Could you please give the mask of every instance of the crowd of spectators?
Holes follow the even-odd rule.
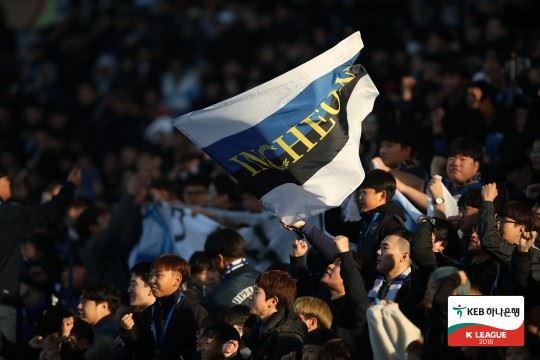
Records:
[[[83,1],[58,1],[57,21],[45,27],[10,28],[6,1],[0,8],[0,197],[0,357],[8,359],[178,358],[287,359],[433,358],[448,359],[534,359],[540,357],[540,252],[536,234],[540,225],[540,29],[536,20],[540,3],[525,0],[387,1],[179,1],[165,0]],[[359,59],[380,91],[374,110],[363,122],[360,155],[367,177],[348,202],[320,217],[283,228],[251,193],[236,183],[170,124],[173,118],[238,94],[307,61],[359,29],[365,45]],[[447,296],[452,295],[525,295],[526,343],[522,348],[451,348],[447,346]],[[395,195],[401,195],[426,216],[409,222]],[[384,320],[407,330],[392,343],[378,325]],[[458,211],[451,211],[444,187],[457,203]]]

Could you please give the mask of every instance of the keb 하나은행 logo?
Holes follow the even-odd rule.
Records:
[[[448,301],[448,346],[524,346],[524,298],[520,296],[449,296]]]
[[[461,307],[461,305],[456,306],[458,307],[453,307],[453,310],[455,310],[458,316],[461,318],[463,314],[463,310],[467,309],[467,307]]]

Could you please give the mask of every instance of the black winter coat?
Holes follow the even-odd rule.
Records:
[[[196,334],[207,315],[207,311],[199,304],[193,302],[184,296],[181,301],[173,305],[174,310],[160,346],[155,338],[151,327],[156,323],[157,302],[146,309],[136,317],[134,317],[135,325],[131,330],[127,331],[122,329],[120,333],[121,338],[126,345],[126,348],[131,350],[134,359],[159,359],[176,360],[181,359],[185,360],[194,359],[196,346]],[[163,318],[166,318],[168,312],[166,305],[165,308]]]
[[[272,315],[264,322],[257,319],[254,326],[244,335],[243,339],[246,345],[252,351],[250,359],[257,360],[280,360],[281,357],[296,351],[301,351],[304,337],[307,333],[306,326],[294,312],[290,309],[281,309]]]

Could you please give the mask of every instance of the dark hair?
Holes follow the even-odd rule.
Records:
[[[115,313],[120,304],[121,298],[120,292],[115,288],[111,285],[107,283],[91,283],[82,289],[81,296],[82,299],[95,301],[97,304],[107,302],[110,313]]]
[[[451,222],[445,219],[433,218],[434,222],[433,232],[435,235],[435,241],[446,241],[447,243],[444,253],[449,256],[455,259],[459,258],[460,248],[460,240],[457,231]]]
[[[250,315],[250,307],[243,305],[235,305],[228,309],[223,318],[224,321],[231,325],[235,325],[244,326],[245,322],[246,322]]]
[[[310,345],[322,347],[324,344],[333,339],[336,338],[336,334],[332,330],[324,328],[318,328],[317,331],[312,331],[306,334],[303,343],[305,345]]]
[[[394,195],[396,188],[396,181],[393,175],[377,168],[366,173],[365,179],[361,184],[359,188],[368,188],[373,189],[377,192],[386,192],[386,203],[390,202]]]
[[[397,236],[406,240],[410,243],[413,235],[411,232],[404,228],[400,228],[402,229],[397,229],[393,231],[391,231],[385,236],[392,236],[390,235]]]
[[[458,202],[458,206],[461,207],[470,207],[474,208],[479,209],[482,207],[482,203],[481,190],[479,189],[470,189],[470,190],[466,192],[459,198]]]
[[[347,360],[353,358],[353,352],[351,348],[345,340],[338,338],[330,340],[325,344],[321,348],[318,353],[318,359],[323,360]]]
[[[467,156],[472,158],[476,161],[482,164],[484,155],[483,148],[479,143],[467,140],[462,138],[454,139],[449,145],[448,157],[459,155]]]
[[[271,270],[260,274],[256,281],[257,286],[265,291],[266,299],[273,297],[277,297],[278,301],[277,307],[278,309],[290,307],[296,298],[297,292],[296,281],[288,272],[279,270]]]
[[[501,216],[502,215],[516,221],[519,225],[524,225],[527,231],[533,230],[534,218],[530,207],[524,203],[516,201],[512,201],[506,203],[503,208]]]
[[[184,190],[187,186],[202,186],[206,188],[208,188],[209,184],[209,181],[201,176],[192,175],[188,177],[182,182],[182,186]]]
[[[68,308],[61,305],[56,305],[46,310],[43,314],[38,320],[36,330],[38,335],[44,337],[48,335],[53,334],[60,333],[62,328],[62,322],[64,318],[68,318],[74,316],[74,313]]]
[[[8,171],[4,166],[0,165],[0,178],[1,178],[5,177],[9,175]]]
[[[92,326],[84,320],[76,318],[74,322],[73,328],[71,330],[70,335],[75,337],[79,340],[87,340],[90,345],[94,342],[94,330]]]
[[[190,275],[190,267],[188,263],[184,259],[179,256],[172,254],[164,254],[157,257],[154,261],[152,266],[153,270],[166,270],[175,271],[179,272],[182,278],[181,283],[182,284],[189,279]]]
[[[229,198],[231,202],[236,203],[240,200],[240,193],[238,185],[227,175],[218,175],[213,178],[211,182],[215,187],[218,195],[226,194]]]
[[[213,270],[214,268],[213,264],[210,258],[206,252],[202,251],[197,251],[192,254],[189,260],[189,264],[191,269],[191,274],[199,273],[205,270]]]
[[[211,338],[218,342],[219,344],[223,344],[228,341],[233,340],[240,342],[240,335],[236,329],[231,325],[225,322],[221,321],[212,324],[203,330],[203,337]]]
[[[148,261],[145,261],[137,263],[129,270],[130,274],[133,274],[141,278],[143,282],[147,285],[150,283],[150,280],[152,268],[152,262]]]
[[[237,259],[245,256],[245,242],[239,233],[232,229],[228,228],[222,228],[216,230],[209,235],[205,243],[205,252],[210,256],[215,256],[219,254],[228,259]]]
[[[164,178],[155,178],[157,179],[152,179],[151,183],[151,187],[155,189],[162,190],[172,194],[175,194],[177,189],[177,184],[174,182],[168,179]]]
[[[414,155],[417,148],[416,142],[411,132],[408,128],[401,126],[394,126],[387,129],[382,134],[379,139],[379,143],[386,141],[391,143],[395,143],[399,144],[403,147],[409,146],[411,150],[411,156],[415,156]]]
[[[99,216],[100,216],[106,212],[103,208],[93,205],[89,205],[78,217],[75,222],[75,229],[82,242],[90,237],[90,227],[97,224]]]

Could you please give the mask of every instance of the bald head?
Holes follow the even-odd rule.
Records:
[[[411,265],[412,262],[410,258],[410,244],[406,234],[397,233],[395,234],[387,235],[382,241],[379,249],[377,252],[377,270],[384,275],[396,276],[400,274]]]

